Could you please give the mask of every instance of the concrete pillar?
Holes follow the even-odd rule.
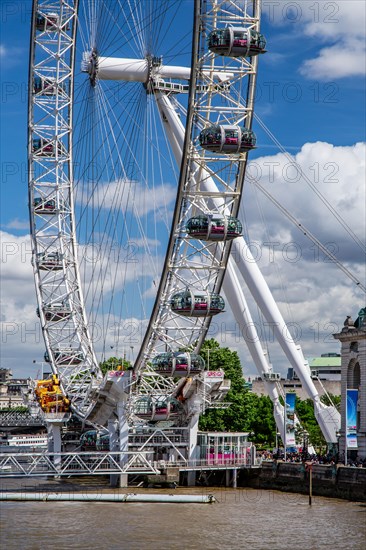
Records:
[[[190,488],[191,487],[196,485],[196,471],[194,470],[192,471],[188,471],[187,474],[187,484]]]
[[[113,419],[108,421],[109,443],[109,449],[112,453],[119,450],[119,440],[118,427],[118,423],[117,419]],[[119,474],[110,474],[110,487],[117,487],[119,484]]]
[[[230,481],[231,473],[230,469],[227,469],[225,473],[226,474],[225,479],[226,477],[225,482],[225,486],[228,487],[230,486]]]
[[[62,445],[61,432],[62,422],[57,422],[47,421],[48,441],[48,452],[53,453],[62,453]],[[55,455],[53,459],[55,466],[61,466],[61,455]]]
[[[233,474],[233,484],[232,482],[233,488],[237,488],[237,470],[236,468],[232,470]]]
[[[119,434],[119,449],[121,453],[126,453],[128,450],[128,437],[129,427],[126,415],[125,400],[118,402],[117,409],[118,414]],[[120,474],[119,479],[119,487],[128,487],[128,474]],[[120,454],[120,462],[122,465],[128,463],[128,455],[124,454]]]
[[[116,377],[113,381],[113,393],[117,401],[116,412],[116,417],[108,422],[108,427],[110,438],[110,451],[119,453],[119,461],[122,466],[128,462],[128,455],[126,454],[128,450],[128,439],[129,427],[126,412],[126,404],[128,397],[129,386],[131,381],[131,371],[127,371],[122,374],[124,375]],[[127,487],[128,481],[128,474],[112,474],[110,477],[111,486]]]

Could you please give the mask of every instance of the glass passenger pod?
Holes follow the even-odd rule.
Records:
[[[34,198],[33,205],[35,213],[42,214],[53,214],[58,211],[57,210],[56,205],[56,201],[53,199],[44,199],[40,197]]]
[[[51,96],[56,95],[57,89],[65,91],[65,84],[63,83],[57,84],[56,79],[52,78],[42,78],[35,75],[33,83],[33,93],[35,94]]]
[[[183,316],[198,317],[203,317],[209,315],[215,315],[223,311],[224,311],[225,303],[222,297],[218,294],[212,293],[194,294],[189,290],[188,290],[174,294],[171,299],[171,308],[173,312]]]
[[[136,401],[134,411],[137,417],[153,422],[171,420],[178,417],[182,411],[182,407],[178,400],[171,397],[161,396],[157,397],[143,397]]]
[[[63,302],[55,302],[52,304],[47,304],[43,306],[43,312],[46,320],[53,322],[60,321],[66,319],[71,316],[71,311],[70,307]],[[37,308],[37,315],[39,318],[40,314],[39,308]]]
[[[95,430],[89,430],[83,433],[80,437],[80,446],[82,451],[108,451],[110,444],[109,438],[109,434],[100,435],[100,433]]]
[[[78,350],[69,348],[71,349],[59,350],[53,352],[55,363],[59,366],[74,365],[78,365],[84,361],[84,356],[82,352]],[[49,363],[51,362],[50,357],[47,350],[44,355],[44,361]]]
[[[218,55],[233,57],[251,57],[256,55],[265,53],[266,41],[263,35],[253,29],[236,27],[227,27],[223,29],[215,29],[211,31],[208,37],[208,47],[210,51]]]
[[[208,241],[223,241],[233,239],[241,235],[242,233],[242,223],[236,218],[228,216],[199,215],[188,220],[186,227],[187,232],[190,237]]]
[[[203,129],[199,135],[199,142],[203,149],[214,152],[221,153],[241,153],[249,151],[255,148],[256,142],[256,137],[253,131],[244,127],[225,125],[213,125]]]
[[[68,31],[70,28],[68,23],[60,21],[58,13],[50,12],[38,12],[36,16],[36,29],[41,32],[55,32],[59,30]]]
[[[97,435],[97,431],[95,430],[87,430],[89,431],[83,433],[80,438],[80,446],[82,451],[89,450],[96,450]]]
[[[196,354],[184,352],[167,352],[155,356],[152,361],[152,366],[155,371],[156,372],[161,375],[176,377],[184,377],[191,375],[197,374],[205,369],[205,362],[203,358]]]
[[[41,157],[56,157],[56,150],[55,141],[43,138],[36,137],[38,138],[33,138],[32,149],[33,153]],[[66,152],[64,145],[59,141],[57,144],[58,155],[64,155]]]
[[[63,255],[56,251],[47,253],[45,252],[37,253],[36,259],[39,269],[47,271],[53,271],[62,270],[63,266]]]

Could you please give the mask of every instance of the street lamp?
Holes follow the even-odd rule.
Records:
[[[304,462],[307,458],[308,452],[308,439],[309,433],[305,430],[303,430],[303,442],[302,455],[302,459]]]
[[[278,460],[279,456],[279,439],[281,434],[279,433],[281,432],[276,431],[276,441],[275,445],[276,449],[276,457]]]
[[[33,364],[40,365],[41,365],[41,379],[43,379],[44,373],[44,364],[46,363],[45,361],[41,361],[33,360]],[[39,368],[36,375],[37,380],[38,379],[40,370]]]
[[[338,430],[336,433],[337,443],[336,464],[337,463],[340,461],[340,445],[341,431]]]

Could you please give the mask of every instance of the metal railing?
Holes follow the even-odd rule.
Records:
[[[22,427],[43,426],[45,425],[45,421],[41,414],[35,416],[28,412],[22,412],[14,410],[12,411],[0,411],[0,427]]]
[[[159,474],[160,470],[150,461],[146,457],[146,453],[142,452],[125,453],[115,452],[84,452],[50,453],[46,452],[44,453],[27,453],[5,454],[0,454],[0,477],[13,477],[62,476],[85,475],[128,474]]]
[[[132,452],[108,452],[94,451],[96,452],[28,453],[21,452],[0,454],[0,478],[9,477],[65,476],[124,474],[159,474],[169,468],[178,468],[182,471],[195,470],[216,470],[252,467],[257,465],[256,461],[252,462],[251,457],[216,458],[172,461],[161,460],[157,461],[148,460],[147,455],[152,453],[138,451]]]

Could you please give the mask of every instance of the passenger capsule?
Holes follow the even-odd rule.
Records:
[[[55,141],[42,138],[34,138],[33,140],[32,149],[33,153],[41,157],[55,157],[56,155]],[[64,155],[66,152],[64,145],[59,141],[57,144],[58,155]]]
[[[53,199],[44,199],[40,197],[34,198],[33,205],[35,213],[42,214],[53,214],[57,211],[56,206],[56,201]]]
[[[203,358],[197,354],[182,352],[169,352],[160,354],[154,357],[152,361],[152,367],[154,371],[163,376],[181,377],[192,376],[202,371],[205,367],[205,363]]]
[[[256,137],[253,131],[244,127],[225,125],[213,125],[203,129],[199,135],[199,142],[203,149],[214,152],[223,153],[243,153],[255,148],[256,142]]]
[[[66,319],[71,316],[71,311],[70,307],[63,302],[53,302],[55,303],[43,305],[43,310],[44,316],[47,321],[55,322]],[[37,310],[37,316],[40,317],[40,312],[38,307]]]
[[[60,22],[59,14],[53,12],[45,13],[38,12],[36,18],[36,29],[41,32],[56,32],[59,28],[65,31],[70,29],[69,24],[64,22],[64,23]]]
[[[96,430],[88,430],[81,435],[80,440],[80,446],[82,451],[89,450],[96,450],[97,435],[98,435]]]
[[[224,241],[234,239],[242,234],[242,224],[238,219],[228,216],[201,215],[189,219],[186,225],[187,232],[190,237],[200,239],[206,241]]]
[[[84,359],[83,353],[76,349],[70,348],[71,349],[59,350],[53,352],[55,363],[59,366],[73,365],[77,365],[81,363]],[[51,362],[48,352],[46,350],[44,357],[45,362]]]
[[[184,316],[197,317],[201,317],[215,315],[223,311],[225,306],[225,303],[223,299],[219,294],[211,293],[194,294],[189,290],[188,290],[175,294],[171,299],[171,308],[173,312]]]
[[[182,406],[177,400],[171,397],[162,396],[154,397],[149,396],[138,399],[135,404],[134,411],[137,416],[152,422],[172,420],[172,419],[177,418],[182,411]]]
[[[36,259],[39,269],[47,271],[53,271],[62,270],[63,266],[63,255],[57,251],[53,252],[48,252],[50,253],[42,252],[37,254]]]
[[[233,57],[251,57],[260,54],[265,53],[266,41],[263,35],[253,29],[236,27],[227,27],[223,29],[214,29],[208,36],[208,47],[210,51],[218,55]]]
[[[64,83],[57,84],[56,80],[53,78],[42,78],[35,75],[33,83],[33,93],[35,94],[51,96],[55,95],[58,89],[65,91],[65,87]]]

